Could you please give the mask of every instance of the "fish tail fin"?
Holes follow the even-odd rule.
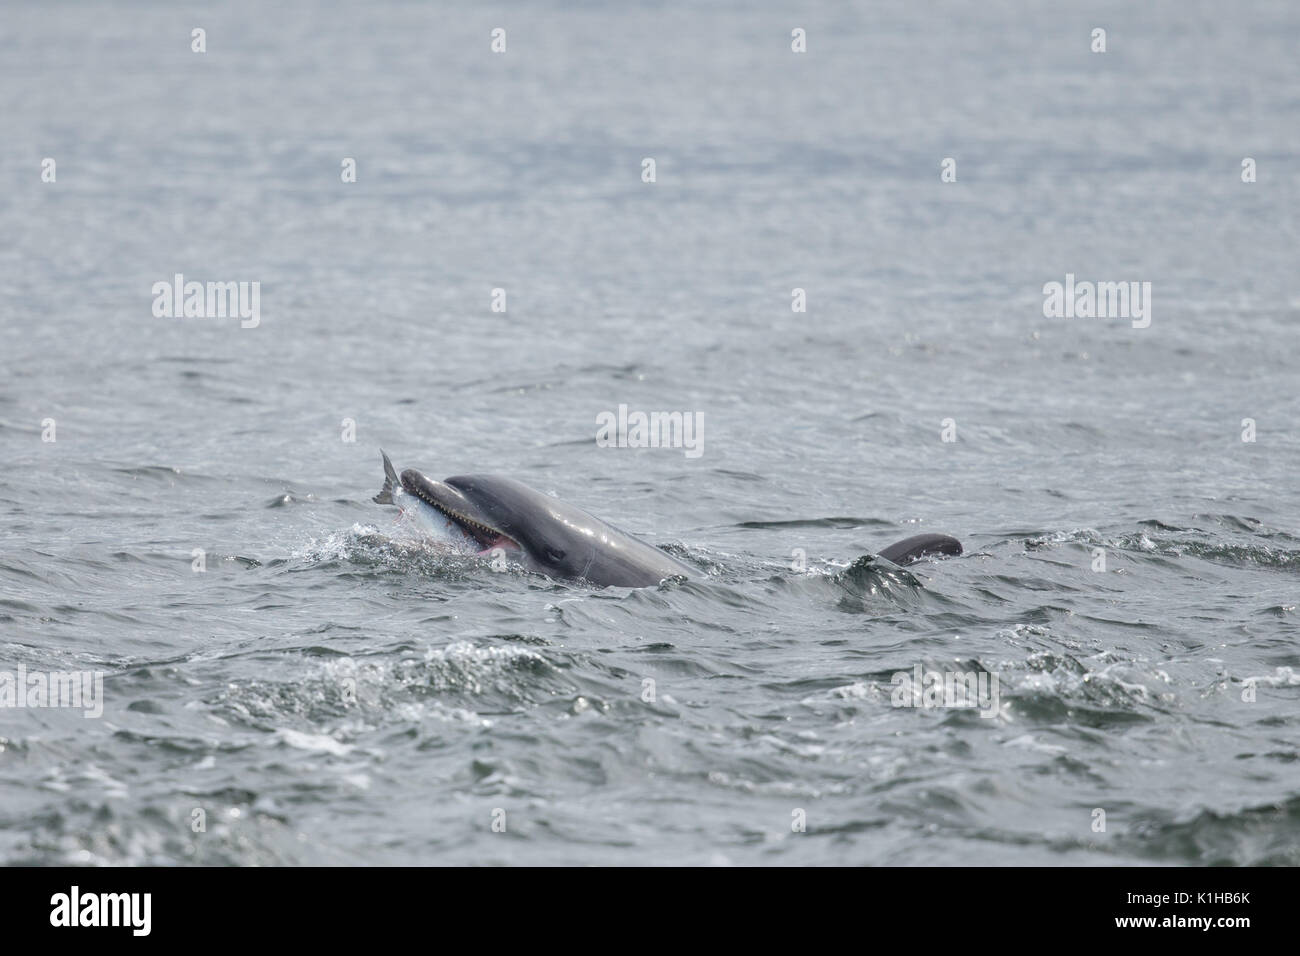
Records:
[[[381,492],[372,499],[375,503],[384,504],[393,504],[393,490],[398,484],[398,479],[392,464],[386,453],[381,448],[381,453],[385,474],[385,480]]]

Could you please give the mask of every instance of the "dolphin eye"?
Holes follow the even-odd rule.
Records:
[[[566,552],[560,549],[548,546],[545,550],[547,558],[553,562],[557,562],[561,561],[565,558]]]

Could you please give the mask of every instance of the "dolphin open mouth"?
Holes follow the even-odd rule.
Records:
[[[519,543],[486,520],[477,506],[459,490],[445,483],[431,480],[413,468],[401,472],[400,481],[403,489],[431,506],[451,520],[486,551],[501,548],[523,550]]]

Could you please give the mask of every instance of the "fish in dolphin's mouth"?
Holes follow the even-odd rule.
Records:
[[[518,551],[523,550],[519,543],[507,534],[486,521],[465,495],[451,485],[431,480],[415,469],[407,469],[400,474],[400,483],[403,490],[424,502],[446,517],[475,541],[485,552],[500,548]]]

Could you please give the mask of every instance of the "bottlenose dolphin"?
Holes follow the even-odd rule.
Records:
[[[440,483],[411,468],[403,471],[399,478],[386,454],[381,451],[385,473],[384,487],[373,501],[394,505],[415,516],[426,529],[452,538],[453,543],[475,545],[483,554],[502,549],[506,557],[556,579],[581,579],[598,586],[646,587],[656,585],[665,579],[697,573],[694,569],[655,547],[567,503],[534,490],[514,479],[491,475],[453,476]]]
[[[459,551],[486,554],[501,550],[507,558],[552,578],[584,580],[598,586],[646,587],[656,585],[668,578],[689,576],[699,572],[663,551],[567,503],[534,490],[514,479],[491,475],[452,476],[441,483],[409,468],[398,476],[388,456],[381,450],[386,481],[374,502],[394,505],[417,520],[423,529]],[[911,564],[929,555],[961,555],[961,542],[947,535],[929,533],[911,537],[885,548],[879,555],[897,565]]]

